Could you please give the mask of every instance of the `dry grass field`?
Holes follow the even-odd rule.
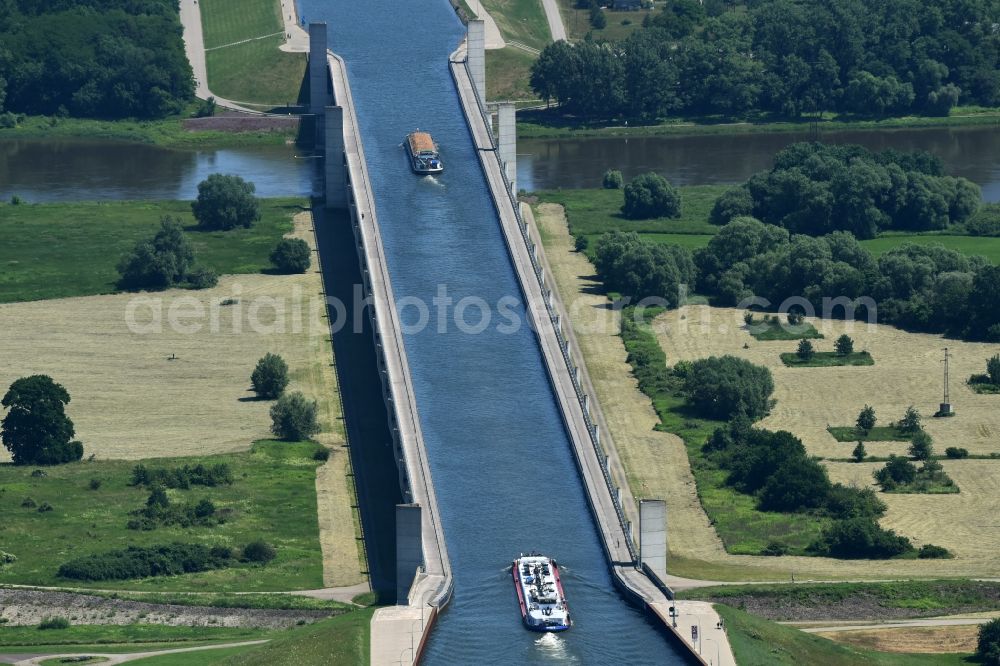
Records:
[[[726,553],[699,501],[684,446],[677,436],[652,430],[658,420],[648,398],[637,389],[616,324],[617,315],[600,292],[593,268],[584,255],[573,251],[561,205],[541,204],[535,214],[558,289],[569,308],[576,336],[635,496],[666,499],[671,573],[693,577],[737,580],[828,579],[868,579],[895,576],[995,576],[1000,566],[1000,522],[992,518],[1000,511],[1000,460],[944,461],[944,465],[963,491],[953,496],[886,495],[889,511],[884,523],[912,538],[917,545],[931,542],[951,548],[958,556],[951,560],[842,561],[825,558],[737,556]],[[770,366],[775,375],[777,407],[764,426],[793,430],[815,455],[848,457],[853,445],[837,444],[825,430],[827,424],[850,425],[865,402],[874,405],[882,419],[897,418],[911,402],[928,415],[936,409],[940,384],[940,337],[907,334],[885,326],[870,332],[859,326],[853,333],[857,350],[868,349],[875,358],[875,367],[784,368],[777,354],[795,349],[796,342],[758,342],[742,329],[742,312],[691,306],[662,316],[660,340],[670,361],[730,352]],[[928,428],[941,452],[945,446],[964,446],[975,452],[1000,451],[1000,401],[993,406],[961,385],[965,377],[983,364],[991,346],[947,341],[954,353],[952,400],[959,415],[947,420],[928,419]],[[864,477],[864,465],[829,463],[835,481],[853,473]],[[876,443],[867,446],[871,455],[903,450],[904,444]],[[823,350],[840,333],[834,327],[817,346]],[[703,328],[701,318],[711,313],[711,323]],[[798,389],[783,382],[796,381]],[[877,374],[884,369],[889,379]]]
[[[258,359],[268,352],[280,354],[288,363],[292,380],[288,390],[299,390],[318,401],[323,432],[316,438],[330,448],[332,455],[316,476],[327,585],[347,585],[361,581],[347,473],[349,464],[340,417],[341,410],[327,321],[322,314],[322,281],[315,264],[306,274],[285,276],[259,274],[221,277],[216,288],[200,291],[172,290],[163,292],[72,298],[0,305],[0,389],[24,375],[47,374],[66,387],[72,398],[67,408],[86,453],[101,459],[127,459],[217,453],[248,449],[253,440],[270,437],[269,401],[255,401],[248,379]],[[296,215],[294,235],[314,245],[310,214]],[[160,303],[162,326],[154,326],[153,303]],[[175,327],[170,322],[171,308],[180,316]],[[6,449],[0,449],[0,459],[9,460]],[[227,298],[239,302],[221,306]],[[133,325],[128,322],[130,310],[134,312]],[[201,309],[203,318],[189,315]]]
[[[970,625],[959,626],[923,627],[859,630],[828,632],[819,632],[818,635],[840,643],[863,649],[897,653],[966,653],[975,652],[979,627]]]

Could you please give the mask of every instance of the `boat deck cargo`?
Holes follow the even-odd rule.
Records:
[[[440,160],[437,147],[429,133],[416,131],[409,134],[404,144],[410,157],[411,167],[414,172],[420,174],[435,174],[443,171],[443,165]]]
[[[524,625],[530,630],[544,632],[562,631],[570,628],[571,622],[568,605],[565,598],[557,563],[548,557],[537,555],[522,556],[512,562],[512,574]]]

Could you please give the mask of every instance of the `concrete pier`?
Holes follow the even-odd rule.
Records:
[[[401,579],[413,582],[398,589],[397,606],[379,609],[373,618],[371,628],[371,663],[379,665],[416,663],[439,612],[451,599],[453,580],[417,410],[408,363],[384,251],[362,143],[344,61],[334,54],[324,54],[332,80],[333,95],[341,114],[346,205],[351,215],[358,255],[364,278],[364,290],[371,303],[368,308],[372,321],[384,396],[390,419],[401,490],[407,504],[397,506],[398,566],[409,570]],[[336,165],[335,155],[326,155],[328,165]],[[328,174],[328,184],[336,183],[336,178]]]
[[[323,22],[309,23],[310,54],[308,70],[310,93],[309,113],[315,117],[315,144],[318,150],[323,150],[325,146],[325,125],[323,118],[325,108],[330,104],[329,85],[329,79],[326,61],[328,39],[327,32],[327,24]]]
[[[639,525],[639,543],[640,563],[650,568],[655,573],[660,576],[666,576],[667,548],[666,515],[666,505],[664,500],[640,500],[639,509],[640,520]]]
[[[469,20],[467,27],[468,33],[468,66],[473,84],[479,95],[480,100],[486,101],[485,50],[485,25],[483,20],[479,19]]]
[[[517,167],[516,160],[516,105],[512,102],[501,102],[498,106],[498,143],[499,157],[503,163],[506,177],[513,192],[517,193],[516,178]]]
[[[348,192],[349,182],[344,155],[345,150],[344,139],[344,119],[343,108],[338,106],[327,106],[324,111],[325,119],[324,125],[325,145],[325,200],[327,207],[336,208],[348,208]]]

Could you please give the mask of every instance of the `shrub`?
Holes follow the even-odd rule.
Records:
[[[212,174],[198,185],[198,197],[192,204],[192,211],[200,227],[211,230],[227,230],[239,227],[251,227],[261,216],[259,202],[255,196],[255,185],[235,175]]]
[[[916,460],[929,460],[933,452],[933,442],[932,437],[925,431],[921,430],[914,433],[909,450],[910,456]]]
[[[231,485],[233,481],[232,471],[228,464],[223,463],[207,466],[200,463],[194,466],[185,465],[181,467],[167,468],[148,468],[143,464],[136,465],[133,469],[130,485],[135,486],[141,485],[150,486],[157,485],[173,489],[187,489],[194,485],[213,487],[220,485]]]
[[[17,194],[13,194],[9,201],[10,205],[17,206],[25,203],[25,200]]]
[[[859,414],[856,421],[856,427],[859,432],[863,434],[867,434],[874,428],[877,422],[877,417],[874,408],[866,404]]]
[[[856,447],[852,452],[852,456],[855,462],[862,462],[865,458],[867,454],[866,450],[864,446],[863,442],[859,441]]]
[[[259,539],[249,543],[243,548],[242,555],[243,560],[246,561],[261,564],[265,564],[273,560],[276,556],[276,549],[271,545]]]
[[[818,507],[824,504],[830,484],[826,470],[819,462],[802,455],[787,458],[780,464],[761,489],[758,506],[761,510],[795,512]]]
[[[100,479],[92,478],[89,482],[88,486],[90,490],[96,491],[101,488],[102,482]]]
[[[854,350],[854,343],[852,338],[845,334],[842,334],[835,342],[835,349],[838,355],[845,356],[850,355]]]
[[[575,235],[574,243],[574,247],[577,252],[583,252],[587,250],[589,246],[589,241],[588,237],[582,234]]]
[[[891,490],[901,485],[906,485],[911,483],[916,479],[917,473],[917,469],[915,465],[905,458],[900,456],[890,455],[890,458],[883,468],[876,470],[873,474],[874,478],[881,486],[883,490]]]
[[[57,616],[44,618],[38,626],[38,630],[59,630],[68,629],[71,625],[69,620],[63,617]]]
[[[186,276],[187,281],[191,288],[196,290],[212,288],[218,285],[218,274],[213,270],[204,266],[196,266]]]
[[[622,189],[624,182],[623,176],[620,170],[609,169],[604,174],[602,184],[604,189]]]
[[[62,564],[58,571],[58,576],[74,580],[100,581],[105,580],[124,580],[157,576],[169,576],[203,571],[231,566],[229,558],[221,556],[221,552],[202,544],[175,543],[150,546],[131,546],[127,548],[79,557]]]
[[[728,355],[695,360],[684,383],[685,391],[694,410],[709,418],[728,419],[742,411],[752,422],[763,418],[770,409],[770,399],[774,389],[773,379],[768,368],[755,365],[744,359]]]
[[[918,557],[921,559],[947,559],[952,557],[952,554],[946,548],[931,544],[925,544],[918,550]]]
[[[324,447],[321,448],[316,450],[316,451],[313,455],[313,460],[324,462],[328,460],[330,456],[330,450]]]
[[[888,506],[880,499],[872,488],[865,488],[859,489],[838,483],[832,485],[826,493],[826,507],[829,514],[834,517],[843,519],[861,517],[877,518],[883,516]]]
[[[709,223],[716,225],[727,225],[733,218],[751,216],[753,209],[753,199],[749,191],[743,187],[734,187],[723,193],[715,202],[709,216]]]
[[[282,395],[272,407],[270,413],[272,420],[272,433],[286,440],[295,441],[306,439],[317,433],[320,429],[317,419],[317,403],[306,399],[301,392]]]
[[[194,260],[194,251],[190,242],[184,234],[181,222],[166,215],[160,220],[161,228],[152,238],[140,240],[129,253],[122,257],[117,266],[120,275],[119,286],[124,289],[166,289],[184,280],[188,275]]]
[[[980,626],[977,644],[976,655],[984,666],[1000,666],[1000,618],[994,618]]]
[[[35,500],[31,497],[27,497],[22,501],[21,506],[23,508],[36,508],[37,504]]]
[[[288,274],[305,273],[310,266],[312,252],[307,242],[297,238],[284,238],[278,244],[270,255],[270,260],[278,272]]]
[[[994,385],[1000,385],[1000,354],[991,357],[987,362],[987,374]]]
[[[787,554],[788,550],[786,545],[777,541],[770,541],[760,552],[761,555],[766,556],[781,556]]]
[[[199,103],[194,115],[198,118],[214,116],[217,104],[215,97],[210,96],[208,99],[203,100]]]
[[[276,399],[283,393],[289,382],[287,363],[278,355],[267,352],[258,362],[251,376],[251,381],[253,389],[260,398],[271,399]]]
[[[655,173],[648,173],[637,176],[624,188],[624,203],[621,209],[624,216],[630,219],[645,219],[657,217],[667,217],[676,218],[681,216],[681,200],[679,192],[663,177]]]
[[[915,433],[921,429],[921,416],[919,412],[915,407],[911,405],[907,409],[903,417],[896,426],[903,432],[910,434]]]
[[[17,562],[17,557],[13,554],[2,551],[0,551],[0,566]]]
[[[968,458],[969,452],[967,449],[958,447],[947,447],[945,450],[945,454],[948,458],[953,459],[957,459]]]
[[[31,472],[31,478],[43,478],[47,476],[47,474],[44,470],[40,469],[36,469]]]
[[[43,502],[38,506],[37,511],[40,513],[45,513],[53,511],[52,505],[47,502]]]
[[[823,530],[821,537],[810,546],[810,550],[816,553],[844,559],[883,559],[893,557],[913,550],[913,546],[907,538],[897,535],[894,531],[881,528],[872,517],[857,517],[844,520],[838,520]]]
[[[807,339],[801,339],[798,345],[797,352],[798,357],[804,361],[808,361],[814,357],[815,351],[811,342]]]

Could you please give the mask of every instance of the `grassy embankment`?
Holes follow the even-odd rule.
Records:
[[[254,640],[268,637],[276,632],[264,629],[212,626],[193,627],[146,624],[118,625],[80,625],[62,629],[39,630],[37,626],[0,627],[0,654],[59,652],[102,652],[113,653],[152,649],[167,649],[223,642]]]
[[[874,360],[868,352],[862,351],[843,355],[836,352],[814,352],[810,358],[805,359],[794,352],[788,352],[780,354],[781,361],[788,367],[824,367],[847,366],[869,366],[874,365]]]
[[[17,561],[0,569],[0,583],[145,590],[268,591],[322,588],[323,573],[316,500],[316,469],[320,464],[311,457],[321,447],[317,444],[261,441],[248,452],[220,455],[144,460],[148,468],[227,463],[233,471],[234,484],[214,487],[193,486],[188,490],[168,490],[172,503],[195,503],[207,497],[220,509],[233,512],[226,523],[213,527],[161,527],[151,531],[127,530],[129,512],[145,505],[149,488],[129,485],[134,461],[84,461],[45,469],[45,476],[31,476],[34,468],[0,464],[0,507],[7,551],[17,556]],[[277,559],[262,568],[245,565],[182,576],[140,580],[91,582],[59,579],[56,574],[60,564],[74,558],[129,546],[180,542],[239,546],[261,537],[277,547]],[[21,505],[29,497],[38,505],[50,503],[52,510],[44,513]],[[90,488],[92,478],[101,483],[96,490]]]
[[[262,219],[251,228],[220,232],[197,231],[189,201],[133,201],[0,205],[0,235],[6,240],[0,247],[0,303],[110,293],[117,292],[117,262],[139,240],[154,235],[162,216],[180,218],[194,247],[198,262],[222,274],[258,273],[270,266],[269,255],[282,236],[292,229],[292,216],[310,206],[306,200],[296,198],[262,199]]]
[[[307,63],[307,54],[282,52],[278,49],[285,40],[279,0],[246,0],[236,3],[226,0],[200,0],[209,87],[213,93],[230,100],[268,107],[283,106],[289,103],[295,104],[301,100]]]
[[[726,624],[728,636],[737,663],[743,666],[771,666],[808,664],[812,666],[841,666],[848,663],[854,666],[956,666],[969,664],[968,654],[913,654],[880,652],[838,644],[828,639],[783,626],[721,604],[715,607]]]
[[[178,116],[157,120],[111,120],[33,116],[26,117],[16,128],[0,128],[0,139],[96,139],[132,142],[156,145],[167,148],[204,150],[259,145],[283,145],[295,139],[294,131],[263,131],[229,132],[202,130],[192,131],[185,128],[185,121],[191,117],[197,105],[193,103],[185,113]]]
[[[677,244],[693,250],[706,246],[719,227],[708,223],[708,216],[717,198],[731,186],[725,185],[679,186],[682,199],[682,216],[678,218],[658,218],[647,220],[628,220],[621,215],[622,190],[589,189],[545,190],[534,193],[542,201],[564,205],[573,235],[585,235],[592,244],[602,233],[613,230],[636,231],[652,242]],[[983,255],[995,264],[1000,265],[1000,237],[978,237],[937,233],[917,234],[888,233],[874,239],[861,241],[876,257],[903,243],[936,244],[970,255]]]
[[[824,620],[880,620],[995,611],[1000,600],[1000,583],[987,581],[955,580],[902,580],[893,582],[849,583],[754,584],[697,588],[679,591],[678,598],[704,600],[726,604],[740,609],[753,608],[754,613],[771,620],[799,620],[814,614]]]
[[[826,132],[856,130],[877,130],[992,125],[1000,124],[1000,108],[970,107],[954,107],[948,117],[909,116],[876,120],[826,114],[820,119],[807,118],[797,122],[765,116],[736,121],[723,117],[670,118],[658,124],[646,125],[622,125],[615,121],[586,121],[560,116],[557,110],[537,111],[523,114],[518,125],[518,138],[563,138],[653,136],[676,135],[767,133],[776,132]]]

